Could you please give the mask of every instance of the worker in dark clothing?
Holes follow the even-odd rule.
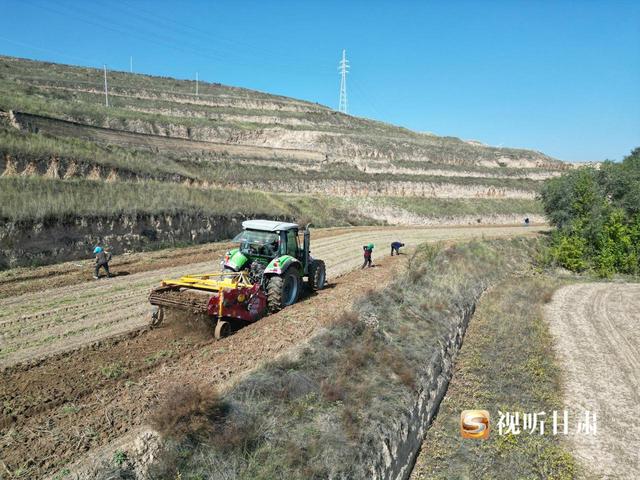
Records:
[[[363,245],[364,258],[364,262],[362,266],[362,270],[363,269],[368,266],[369,267],[373,266],[372,265],[372,253],[374,246],[373,242],[369,244],[364,246]]]
[[[530,220],[527,216],[527,219],[526,217],[524,221],[525,225],[525,226],[529,226],[530,222]]]
[[[100,277],[99,271],[103,267],[107,274],[107,277],[111,277],[109,269],[108,263],[111,259],[111,254],[104,251],[102,247],[96,246],[94,250],[95,260],[95,270],[94,279],[99,279]]]
[[[394,254],[394,253],[399,256],[400,254],[399,250],[400,248],[405,246],[404,243],[403,243],[396,241],[391,243],[391,256],[395,255]]]

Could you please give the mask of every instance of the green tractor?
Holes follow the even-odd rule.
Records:
[[[300,228],[298,224],[265,220],[251,220],[242,222],[243,230],[232,240],[239,243],[239,247],[227,252],[222,263],[223,272],[236,272],[245,271],[252,283],[259,283],[267,296],[267,308],[271,314],[287,306],[294,304],[298,299],[303,286],[303,279],[307,277],[307,285],[313,290],[320,290],[325,286],[326,276],[326,269],[323,261],[310,257],[310,235],[309,224],[303,231],[303,243],[301,248],[298,239]]]

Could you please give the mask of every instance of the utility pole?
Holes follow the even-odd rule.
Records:
[[[130,73],[134,72],[133,71],[132,64],[132,56],[130,56]]]
[[[339,102],[338,111],[347,114],[348,110],[347,93],[346,82],[346,77],[349,70],[349,63],[346,57],[346,51],[347,50],[343,49],[342,54],[342,58],[339,64],[338,69],[341,75],[340,90]]]
[[[109,107],[108,98],[108,91],[107,76],[106,63],[104,66],[104,84],[105,102],[105,106],[108,107]]]
[[[198,72],[196,72],[196,97],[198,97],[198,85],[199,87],[198,82],[199,84]]]

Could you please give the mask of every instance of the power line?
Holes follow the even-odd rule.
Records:
[[[339,111],[347,115],[348,111],[347,93],[346,76],[349,69],[349,63],[346,58],[346,51],[347,50],[343,49],[342,54],[342,58],[339,64],[338,68],[340,72],[341,77],[340,88],[338,111]]]
[[[48,49],[42,48],[38,46],[33,45],[22,42],[15,41],[15,40],[3,37],[0,37],[0,40],[19,46],[30,49],[35,50],[64,57],[78,61],[83,63],[89,66],[95,65],[95,63],[91,60],[74,56],[55,50]]]
[[[136,38],[156,46],[161,45],[186,54],[207,58],[211,61],[227,66],[231,64],[243,67],[254,67],[258,65],[268,68],[284,68],[308,75],[315,75],[312,71],[297,64],[278,64],[265,62],[267,54],[261,54],[257,58],[252,55],[250,60],[244,60],[239,57],[240,51],[236,48],[214,48],[220,40],[204,34],[201,30],[190,29],[193,33],[189,33],[189,39],[177,38],[171,34],[178,29],[185,32],[186,28],[177,27],[174,21],[155,16],[157,20],[135,13],[126,16],[125,22],[120,16],[116,22],[113,18],[97,15],[93,12],[75,5],[72,9],[64,5],[32,5],[40,9],[66,18],[73,17],[86,24],[93,25],[102,29]],[[170,28],[160,28],[162,34],[155,29],[162,27],[161,23],[167,24]],[[142,25],[133,23],[136,17],[142,21]],[[203,40],[198,41],[197,36]]]
[[[377,120],[383,121],[384,117],[380,112],[379,108],[376,107],[376,103],[365,93],[366,89],[366,85],[362,85],[360,80],[356,80],[356,78],[352,78],[350,82],[351,87],[355,88],[357,100],[359,99],[367,104],[372,112],[376,116]],[[352,99],[354,98],[352,94]]]
[[[124,4],[113,5],[109,4],[110,8],[114,7],[119,9],[124,13],[126,17],[132,19],[136,17],[153,26],[158,26],[165,30],[176,32],[180,30],[194,40],[200,38],[201,42],[208,45],[227,44],[227,47],[223,46],[218,50],[219,54],[226,55],[231,51],[234,58],[243,52],[237,47],[243,47],[249,49],[250,52],[263,60],[268,60],[268,56],[272,60],[271,64],[273,67],[290,68],[300,68],[299,65],[304,58],[292,59],[289,53],[285,55],[281,51],[277,51],[265,48],[264,43],[260,44],[250,43],[243,39],[236,37],[232,39],[226,38],[218,34],[212,35],[213,31],[200,29],[192,25],[179,22],[174,18],[163,17],[156,12],[144,11],[139,5],[131,6]],[[163,22],[167,27],[161,27]]]

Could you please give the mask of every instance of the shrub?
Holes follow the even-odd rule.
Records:
[[[151,425],[164,437],[180,441],[184,439],[197,439],[210,427],[211,423],[218,424],[223,422],[229,410],[229,405],[223,401],[216,390],[205,385],[175,385],[170,387],[165,396],[150,416]]]
[[[551,251],[552,256],[559,265],[570,270],[579,272],[586,269],[587,263],[584,257],[586,248],[586,240],[578,235],[555,235]]]
[[[619,164],[605,162],[599,171],[590,167],[570,172],[558,178],[548,180],[540,193],[546,213],[559,231],[554,235],[549,255],[554,262],[573,271],[580,272],[590,268],[602,277],[609,277],[616,273],[637,274],[640,270],[640,148],[635,150]]]

